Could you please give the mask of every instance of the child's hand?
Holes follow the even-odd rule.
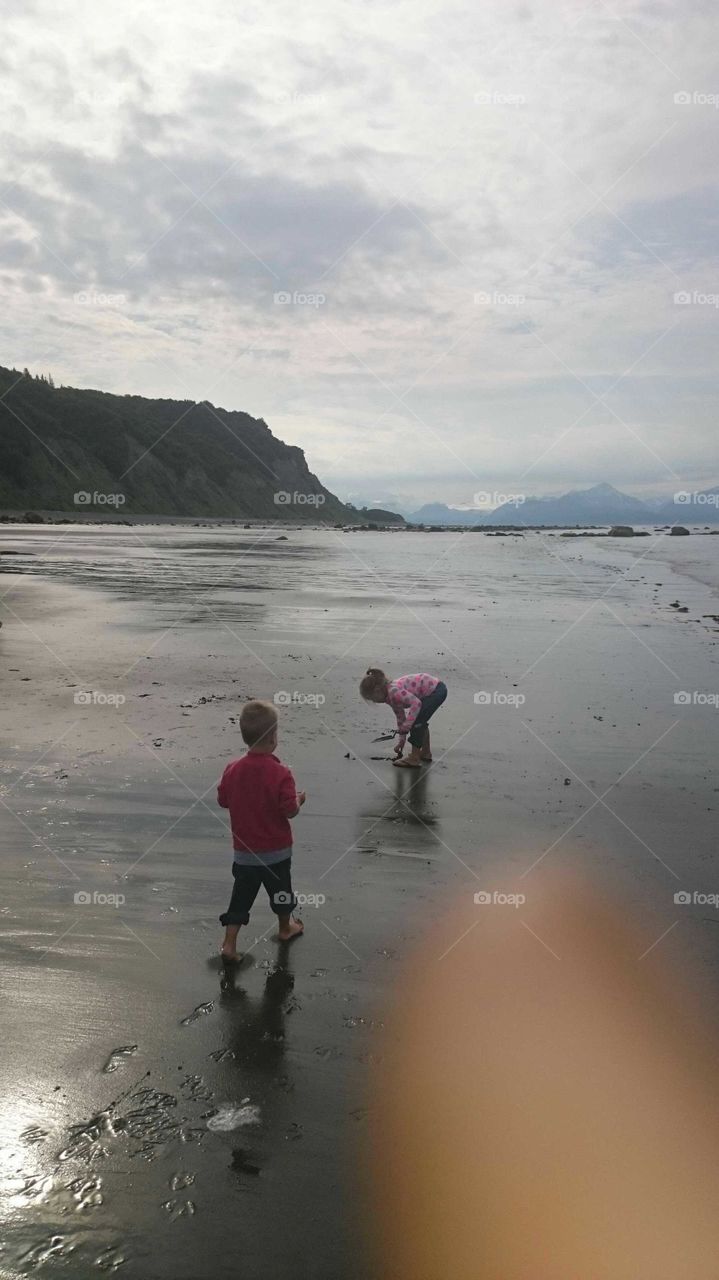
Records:
[[[298,791],[297,794],[297,799],[299,807],[303,806],[306,800],[306,791]]]
[[[394,749],[394,758],[401,758],[403,755],[403,743],[399,742]]]

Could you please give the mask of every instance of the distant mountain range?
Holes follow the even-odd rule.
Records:
[[[683,491],[675,501],[652,504],[623,493],[607,483],[601,483],[587,489],[571,491],[558,497],[528,497],[522,502],[505,502],[491,511],[453,508],[440,503],[428,504],[407,516],[408,523],[477,527],[503,525],[549,525],[578,526],[623,524],[628,525],[665,524],[719,524],[719,487],[699,492]]]

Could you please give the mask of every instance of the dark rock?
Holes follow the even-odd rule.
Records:
[[[689,536],[689,530],[682,526],[673,526],[670,531],[670,536]]]
[[[611,528],[609,532],[609,537],[631,537],[635,536],[633,526],[616,525]]]

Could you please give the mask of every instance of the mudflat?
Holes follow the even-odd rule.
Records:
[[[495,538],[471,533],[361,533],[279,529],[38,527],[3,529],[0,564],[3,750],[0,801],[4,1081],[0,1101],[3,1274],[82,1277],[116,1271],[135,1280],[194,1280],[199,1275],[364,1280],[373,1274],[358,1170],[373,1096],[373,1069],[392,1030],[385,1004],[410,945],[452,898],[476,899],[478,930],[485,910],[510,910],[531,925],[532,886],[546,869],[579,866],[644,921],[660,947],[691,952],[706,1001],[716,1001],[719,877],[715,867],[719,742],[719,539],[565,540],[545,532]],[[275,920],[260,897],[238,942],[246,958],[229,974],[218,965],[219,915],[229,899],[231,854],[226,815],[216,806],[215,787],[225,762],[242,752],[237,716],[246,697],[274,698],[281,710],[279,753],[309,796],[295,830],[294,879],[306,933],[289,948],[275,941]],[[356,686],[369,664],[393,674],[427,670],[446,680],[450,696],[431,724],[435,763],[417,774],[390,766],[391,745],[371,741],[392,723],[390,710],[361,703]],[[521,882],[524,904],[502,903],[502,886]]]

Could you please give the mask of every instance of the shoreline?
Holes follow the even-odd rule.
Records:
[[[659,525],[654,523],[634,524],[630,534],[612,534],[611,529],[617,527],[613,522],[563,524],[497,523],[457,524],[439,524],[414,522],[398,514],[396,520],[372,521],[366,518],[355,521],[327,521],[292,518],[286,505],[281,504],[265,516],[239,515],[189,515],[118,512],[114,515],[108,511],[83,514],[85,507],[75,512],[50,510],[28,511],[0,509],[0,527],[29,526],[160,527],[213,527],[250,528],[341,529],[345,531],[463,533],[555,533],[564,531],[567,537],[609,537],[618,538],[645,537],[653,533],[670,535],[672,528],[683,527],[693,536],[719,536],[719,520],[714,527],[698,521]]]
[[[719,550],[714,561],[698,565],[690,558],[696,555],[696,539],[715,536],[719,531],[689,526],[691,542],[671,537],[668,526],[660,531],[649,525],[638,536],[643,540],[637,544],[634,536],[611,536],[596,529],[586,529],[580,532],[569,526],[481,527],[392,526],[373,528],[362,526],[338,526],[322,524],[235,520],[221,517],[199,521],[191,517],[139,517],[132,520],[64,520],[56,523],[69,531],[112,529],[192,530],[197,529],[225,530],[237,533],[267,531],[268,535],[283,535],[290,532],[308,534],[360,532],[381,535],[388,533],[447,534],[466,534],[481,533],[487,536],[505,536],[509,534],[532,534],[545,537],[559,535],[571,546],[577,540],[591,544],[593,538],[602,539],[599,545],[623,551],[642,559],[664,544],[664,537],[672,539],[666,544],[665,555],[653,554],[651,560],[665,563],[675,571],[719,591]],[[55,523],[31,524],[21,520],[9,522],[0,518],[0,568],[12,572],[10,561],[2,562],[3,557],[34,553],[31,546],[24,552],[14,548],[3,548],[3,541],[17,541],[23,534],[45,534]],[[652,545],[643,541],[647,535],[656,537]]]

